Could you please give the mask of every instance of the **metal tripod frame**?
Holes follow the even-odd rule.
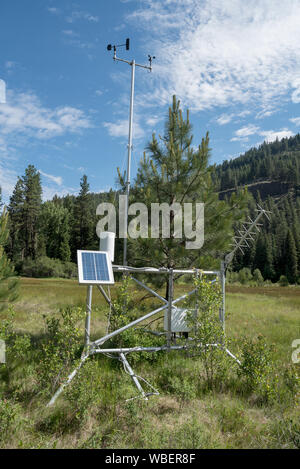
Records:
[[[127,360],[126,355],[132,352],[152,352],[176,350],[187,350],[195,345],[186,344],[182,345],[172,345],[172,332],[171,328],[172,320],[172,309],[176,304],[194,294],[198,290],[196,288],[175,299],[174,297],[173,284],[175,275],[188,275],[199,276],[199,274],[216,276],[211,282],[220,281],[222,300],[222,305],[219,312],[219,318],[225,334],[225,265],[222,260],[220,271],[203,271],[199,269],[191,269],[153,268],[149,267],[137,268],[126,266],[113,266],[113,272],[125,273],[131,277],[133,281],[164,303],[163,305],[122,327],[105,335],[97,340],[91,342],[90,336],[92,305],[92,285],[87,286],[86,316],[85,327],[85,345],[79,365],[72,371],[56,392],[50,401],[47,406],[52,406],[67,385],[71,382],[87,359],[94,354],[114,354],[119,355],[119,359],[123,363],[124,369],[131,377],[139,392],[141,398],[148,400],[149,395],[160,394],[145,379],[140,377],[135,374]],[[167,331],[161,335],[166,334],[166,344],[161,346],[145,347],[141,346],[124,348],[102,348],[103,344],[114,337],[159,313],[167,309]],[[168,301],[154,290],[133,276],[138,273],[147,274],[167,274],[169,279]],[[240,364],[239,360],[221,343],[213,344],[198,344],[197,347],[219,347],[232,358]],[[112,309],[114,308],[111,300],[101,285],[97,285],[98,289]],[[143,380],[153,391],[146,393],[139,380]]]
[[[79,364],[72,372],[56,392],[50,401],[47,406],[53,405],[56,400],[66,386],[70,383],[87,359],[91,356],[98,353],[107,354],[118,354],[126,372],[130,375],[134,383],[137,387],[142,397],[147,400],[149,395],[154,394],[159,394],[144,378],[138,377],[134,372],[126,359],[126,355],[132,352],[151,352],[189,349],[192,345],[172,345],[172,332],[171,327],[173,306],[196,292],[197,288],[175,299],[173,289],[174,275],[194,275],[198,276],[200,272],[205,275],[216,275],[215,281],[219,280],[221,288],[222,304],[219,313],[219,317],[225,336],[225,293],[226,271],[237,250],[240,250],[243,254],[243,248],[249,247],[248,241],[253,241],[253,237],[255,233],[260,232],[259,221],[264,214],[269,221],[269,212],[257,204],[257,210],[258,214],[253,221],[249,216],[247,221],[244,222],[238,236],[234,237],[231,252],[227,254],[221,262],[220,271],[203,271],[199,269],[191,269],[187,270],[181,269],[144,267],[140,268],[131,267],[126,265],[122,266],[117,265],[113,266],[113,272],[129,274],[134,281],[164,303],[164,305],[156,309],[120,328],[92,342],[90,340],[90,333],[92,302],[92,285],[87,286],[86,318],[85,329],[85,347]],[[101,347],[106,341],[145,320],[167,309],[167,318],[166,345],[154,347],[109,348],[105,349]],[[168,301],[151,288],[132,276],[137,273],[150,274],[165,274],[169,275],[169,280]],[[199,347],[219,347],[238,363],[240,363],[236,356],[232,353],[221,343],[214,344],[199,344]],[[111,300],[101,285],[96,286],[112,309],[114,308]],[[139,380],[145,381],[154,392],[146,393],[142,387]]]

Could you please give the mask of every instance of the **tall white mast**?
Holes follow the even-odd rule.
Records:
[[[126,266],[127,264],[127,252],[128,218],[129,195],[130,189],[130,181],[131,163],[133,127],[133,113],[134,95],[135,73],[135,68],[136,66],[152,71],[152,60],[156,58],[148,55],[149,65],[142,65],[135,62],[135,60],[130,61],[119,58],[116,55],[116,51],[117,47],[125,46],[128,51],[130,41],[128,37],[125,44],[117,45],[112,46],[110,43],[107,47],[107,50],[114,50],[113,60],[126,63],[131,66],[131,92],[130,99],[129,122],[128,145],[127,172],[126,175],[126,190],[125,194],[126,198],[125,203],[124,226],[123,232],[124,236],[123,265]]]

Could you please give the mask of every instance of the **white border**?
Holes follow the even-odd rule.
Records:
[[[87,285],[100,284],[111,285],[115,283],[114,280],[113,272],[112,268],[112,264],[109,257],[107,252],[103,251],[81,250],[77,250],[78,272],[79,285],[80,284],[89,284]],[[83,278],[82,257],[81,253],[86,253],[105,254],[107,262],[109,278],[109,281],[93,280],[84,280]]]

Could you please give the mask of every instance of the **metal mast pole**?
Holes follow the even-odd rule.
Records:
[[[130,181],[131,162],[132,144],[132,138],[133,116],[134,90],[135,70],[135,60],[133,60],[130,65],[131,65],[131,94],[130,101],[129,124],[128,149],[127,169],[126,194],[125,216],[124,219],[124,225],[125,223],[124,230],[125,236],[124,241],[123,264],[125,267],[127,264],[127,243],[128,211],[129,203]]]
[[[132,139],[133,117],[134,90],[135,76],[135,68],[136,66],[152,71],[152,62],[156,57],[148,55],[149,65],[142,65],[135,62],[135,60],[130,61],[117,57],[116,52],[118,47],[126,46],[126,50],[129,50],[129,38],[127,38],[125,44],[117,45],[108,44],[107,49],[110,52],[113,48],[114,53],[113,58],[114,61],[122,62],[126,63],[131,66],[131,92],[130,101],[129,124],[128,149],[127,169],[126,180],[125,202],[124,225],[123,229],[124,237],[123,266],[127,266],[127,247],[128,225],[128,215],[129,202],[130,182],[131,161],[132,145]]]

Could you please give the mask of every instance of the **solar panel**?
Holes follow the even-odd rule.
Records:
[[[89,251],[77,250],[78,264],[78,268],[79,284],[113,284],[114,280],[111,262],[110,261],[107,252],[101,251]]]

